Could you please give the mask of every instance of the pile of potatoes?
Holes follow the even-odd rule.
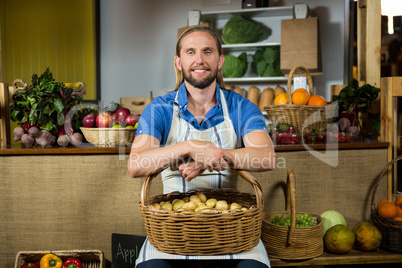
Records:
[[[275,98],[277,96],[282,93],[286,93],[285,89],[279,85],[277,85],[274,89],[270,87],[268,87],[261,91],[260,89],[254,86],[249,87],[245,95],[242,88],[229,85],[225,85],[226,90],[227,89],[231,89],[245,97],[255,104],[259,107],[261,111],[264,111],[264,107],[272,105]]]
[[[151,204],[154,209],[169,211],[187,211],[207,213],[215,213],[220,211],[224,212],[233,211],[247,211],[248,209],[240,204],[234,202],[229,204],[226,200],[219,200],[212,198],[207,199],[206,195],[203,193],[199,193],[180,199],[175,199],[172,201],[160,201],[162,202]]]

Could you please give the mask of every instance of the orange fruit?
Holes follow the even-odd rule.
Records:
[[[306,105],[310,97],[310,95],[306,92],[301,89],[297,90],[292,94],[292,100],[293,104],[298,105]]]
[[[391,219],[395,218],[398,214],[397,207],[394,203],[390,202],[383,202],[382,204],[378,206],[378,212],[379,216],[384,217],[382,218],[387,218]]]
[[[398,216],[402,217],[402,207],[398,206],[396,206],[397,213],[397,217]]]
[[[326,100],[320,95],[312,95],[309,100],[307,104],[307,105],[314,106],[326,106],[327,104]]]
[[[381,204],[385,202],[391,202],[389,200],[385,199],[383,200],[382,200],[378,203],[377,208],[378,209]]]
[[[393,220],[402,221],[402,216],[398,216],[394,218],[393,219]]]
[[[294,91],[301,91],[307,93],[310,97],[310,94],[306,89],[302,88],[298,88]]]
[[[274,101],[274,105],[280,105],[287,104],[288,102],[288,94],[286,93],[281,93],[275,97]]]
[[[402,204],[402,195],[401,195],[397,196],[397,197],[395,201],[395,205],[397,206],[401,206]]]

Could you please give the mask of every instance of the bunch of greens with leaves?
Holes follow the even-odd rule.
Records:
[[[48,66],[44,73],[38,77],[35,73],[32,77],[31,85],[28,86],[22,90],[15,93],[12,97],[12,103],[10,106],[10,116],[12,121],[16,122],[27,131],[30,127],[35,126],[39,129],[46,130],[56,136],[64,135],[64,125],[66,121],[66,116],[71,108],[82,102],[82,98],[80,96],[73,94],[73,88],[66,88],[62,82],[56,82]]]
[[[257,50],[253,56],[253,61],[256,66],[257,72],[261,77],[283,76],[283,74],[280,69],[280,51],[279,47],[266,47],[265,49],[261,49]]]
[[[340,91],[339,95],[334,95],[333,98],[334,101],[338,101],[339,107],[341,111],[344,111],[349,113],[359,111],[366,111],[370,109],[371,102],[377,98],[379,94],[380,89],[369,84],[366,84],[360,87],[356,79],[352,79],[347,86]]]
[[[342,117],[342,112],[350,121],[352,126],[360,123],[357,118],[357,112],[368,112],[370,108],[372,103],[379,95],[380,89],[369,84],[362,85],[361,87],[356,79],[352,79],[347,86],[340,91],[339,95],[333,95],[333,101],[338,101],[339,108]],[[369,120],[371,125],[378,131],[380,130],[380,121],[379,116],[374,114],[372,116],[369,112]]]

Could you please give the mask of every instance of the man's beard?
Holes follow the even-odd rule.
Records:
[[[211,85],[212,83],[216,78],[218,70],[216,68],[216,70],[211,72],[207,77],[199,81],[195,79],[191,73],[191,71],[183,71],[183,76],[185,81],[186,81],[191,85],[197,88],[202,89],[203,89]],[[182,70],[184,70],[183,67]]]

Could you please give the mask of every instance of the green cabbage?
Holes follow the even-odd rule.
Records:
[[[235,78],[244,76],[245,73],[247,69],[247,54],[244,52],[237,57],[233,55],[226,55],[225,58],[224,63],[222,67],[223,76],[226,78]]]
[[[343,215],[337,211],[333,210],[329,210],[324,212],[319,216],[321,216],[323,225],[323,235],[325,235],[326,231],[335,225],[340,224],[347,225],[346,221]]]
[[[257,72],[261,77],[283,76],[282,72],[280,70],[280,51],[279,47],[266,47],[265,49],[261,50],[257,50],[253,56],[253,61],[256,66]]]
[[[234,15],[227,21],[222,30],[222,41],[227,44],[252,43],[262,41],[264,38],[264,31],[262,27],[258,25],[253,21],[249,19],[246,19],[238,15]]]

